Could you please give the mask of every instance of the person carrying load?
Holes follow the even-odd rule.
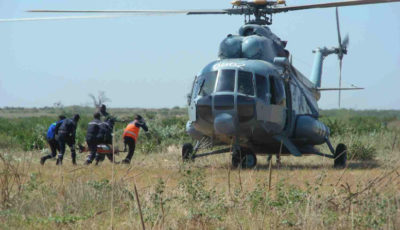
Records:
[[[101,161],[105,160],[105,155],[112,163],[113,161],[113,138],[112,140],[113,132],[113,128],[115,123],[115,119],[111,117],[110,117],[105,121],[99,124],[99,131],[96,138],[98,142],[96,158],[96,165]],[[117,151],[118,153],[118,149],[114,149],[116,153]]]
[[[76,165],[76,160],[75,143],[77,124],[80,118],[79,114],[75,114],[73,118],[74,119],[68,119],[70,118],[64,119],[61,123],[56,125],[55,131],[58,135],[58,142],[60,149],[57,160],[56,165],[61,165],[63,160],[64,152],[65,154],[65,145],[67,144],[69,147],[71,152],[71,156],[73,165]]]
[[[135,150],[135,146],[139,136],[140,128],[143,128],[147,133],[148,129],[148,128],[144,119],[140,115],[136,115],[134,121],[133,121],[127,125],[124,131],[123,136],[125,146],[128,145],[129,150],[127,155],[125,159],[121,162],[124,164],[130,164],[130,162],[133,156]]]
[[[64,115],[60,115],[58,121],[51,124],[48,129],[46,137],[46,139],[48,143],[51,150],[51,153],[47,155],[42,157],[40,160],[40,164],[43,165],[47,159],[55,158],[57,154],[57,150],[60,150],[56,138],[57,133],[56,132],[56,126],[61,124],[66,117]]]
[[[99,112],[97,112],[93,114],[94,120],[90,121],[88,124],[87,132],[86,136],[86,140],[90,153],[85,163],[85,165],[90,165],[95,158],[97,153],[97,147],[98,143],[97,136],[99,132],[101,121],[100,119],[101,115]]]

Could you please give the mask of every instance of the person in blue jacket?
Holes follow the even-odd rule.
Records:
[[[57,124],[61,124],[66,117],[64,115],[60,115],[58,121],[51,124],[48,129],[46,137],[46,139],[49,145],[51,152],[51,153],[47,155],[42,157],[40,160],[40,164],[43,165],[47,159],[50,159],[56,157],[57,153],[57,150],[59,150],[59,146],[57,140],[56,142],[56,137],[57,133],[56,132],[56,128]]]

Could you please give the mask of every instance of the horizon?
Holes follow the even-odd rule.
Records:
[[[0,110],[15,109],[63,109],[75,107],[95,109],[98,108],[94,106],[76,105],[64,105],[61,107],[48,106],[38,107],[28,107],[10,106],[6,106],[0,107]],[[183,106],[163,107],[114,107],[110,107],[106,105],[108,110],[109,109],[131,109],[150,110],[152,109],[156,110],[169,109],[188,109],[187,105]],[[373,109],[369,108],[365,109],[343,108],[332,108],[326,109],[320,108],[320,111],[331,111],[335,110],[354,111],[393,111],[400,112],[400,109]]]

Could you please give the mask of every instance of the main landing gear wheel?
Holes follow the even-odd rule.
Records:
[[[232,164],[234,168],[240,167],[239,166],[240,164],[241,168],[253,168],[255,167],[257,163],[257,159],[255,154],[250,150],[246,149],[242,149],[241,156],[242,154],[241,160],[240,158],[240,154],[238,153],[233,153],[232,158]]]
[[[343,168],[346,166],[347,158],[347,148],[345,144],[344,144],[341,143],[337,145],[334,156],[335,157],[334,164],[334,168]]]
[[[191,143],[185,143],[182,148],[182,159],[184,162],[193,161],[194,161],[193,146]]]

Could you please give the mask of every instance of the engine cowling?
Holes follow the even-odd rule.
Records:
[[[304,139],[304,141],[310,144],[316,145],[323,144],[328,136],[330,135],[330,131],[329,129],[325,124],[318,120],[313,117],[306,115],[302,116],[299,116],[296,121],[295,138],[298,139]]]
[[[234,35],[229,35],[221,42],[219,50],[219,58],[223,59],[228,58],[241,58],[242,54],[242,42],[243,38],[242,36]]]

